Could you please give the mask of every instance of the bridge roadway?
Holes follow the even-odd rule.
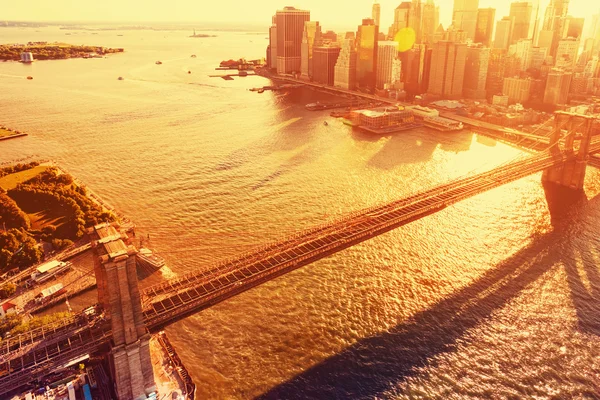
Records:
[[[574,155],[554,155],[544,152],[496,168],[492,170],[456,180],[421,192],[403,199],[350,214],[336,221],[298,233],[279,242],[267,245],[199,272],[190,273],[183,276],[149,288],[142,292],[142,296],[146,325],[150,331],[155,331],[167,325],[286,273],[381,234],[443,209],[462,200],[569,160],[573,159]],[[99,350],[111,341],[110,323],[100,316],[90,317],[80,314],[70,319],[8,339],[0,344],[0,395],[8,392],[39,378],[69,361]],[[590,147],[590,154],[600,153],[600,138],[594,140]]]

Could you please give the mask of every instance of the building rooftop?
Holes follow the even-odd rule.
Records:
[[[37,267],[37,269],[36,269],[38,273],[43,273],[52,270],[52,269],[61,265],[61,261],[57,260],[52,260]]]

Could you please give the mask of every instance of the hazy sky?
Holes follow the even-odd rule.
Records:
[[[55,21],[126,21],[131,22],[158,21],[173,22],[177,21],[194,22],[212,21],[241,22],[269,25],[271,17],[276,10],[288,5],[310,10],[312,20],[319,20],[325,29],[355,29],[362,18],[370,16],[373,0],[258,0],[252,1],[232,0],[54,0],[0,0],[0,20]],[[572,16],[587,16],[600,11],[600,5],[589,7],[598,0],[571,0],[569,11]],[[380,0],[381,8],[381,24],[386,29],[393,22],[393,9],[399,5],[402,0]],[[480,7],[496,7],[496,20],[508,14],[510,0],[480,0]],[[437,0],[436,4],[440,5],[440,19],[445,28],[450,23],[453,4],[453,0]],[[541,0],[541,15],[549,0]]]

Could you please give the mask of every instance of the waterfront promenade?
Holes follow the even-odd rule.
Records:
[[[540,150],[548,145],[549,141],[549,137],[524,132],[514,129],[501,126],[471,118],[460,116],[452,112],[445,111],[439,107],[429,106],[439,110],[441,117],[457,121],[474,128],[479,133],[504,142],[511,145],[515,145],[526,150]],[[308,87],[318,90],[340,95],[359,97],[373,101],[395,105],[400,105],[406,107],[413,106],[412,104],[393,99],[386,98],[370,94],[312,82],[309,82],[287,76],[263,74],[267,78],[275,80],[279,80],[299,84],[303,84]]]

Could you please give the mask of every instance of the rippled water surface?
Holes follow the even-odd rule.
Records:
[[[600,398],[600,173],[589,167],[584,195],[574,199],[568,215],[550,214],[540,174],[500,187],[291,273],[170,326],[167,330],[198,386],[199,398],[221,399],[366,398]],[[261,77],[236,78],[233,82],[207,77],[222,59],[263,57],[268,35],[218,31],[216,38],[192,39],[186,31],[73,31],[71,36],[55,28],[24,29],[0,28],[0,44],[42,40],[124,47],[127,52],[102,59],[37,62],[30,66],[0,62],[0,123],[30,133],[30,137],[0,142],[0,162],[37,158],[54,159],[136,223],[175,273],[190,271],[296,230],[326,221],[347,212],[385,202],[474,171],[485,170],[520,156],[522,152],[469,132],[441,133],[424,128],[387,137],[374,137],[358,133],[322,112],[307,112],[303,105],[325,96],[306,91],[256,94],[246,89],[270,83]],[[549,193],[549,199],[561,201],[561,194]]]

